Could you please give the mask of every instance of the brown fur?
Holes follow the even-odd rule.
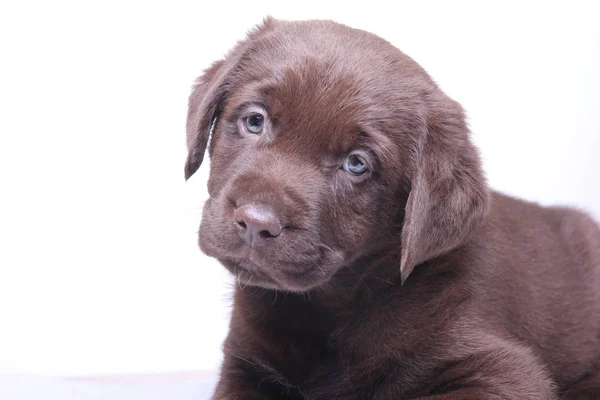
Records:
[[[600,399],[600,230],[587,214],[568,208],[546,208],[488,190],[476,149],[471,142],[462,107],[445,95],[420,66],[387,42],[371,34],[327,21],[286,22],[268,19],[227,55],[208,69],[198,81],[191,96],[187,127],[188,155],[186,179],[200,167],[211,130],[209,194],[198,239],[203,252],[220,260],[238,279],[229,335],[224,346],[225,359],[214,399],[540,399]],[[260,237],[251,247],[236,231],[234,212],[244,205],[260,204],[283,229],[279,236]],[[345,158],[353,150],[362,150],[370,170],[365,175],[353,176],[341,168]],[[251,109],[267,115],[261,135],[246,133],[239,124]]]

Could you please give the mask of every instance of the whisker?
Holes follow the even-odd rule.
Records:
[[[322,268],[317,262],[316,265],[316,266],[320,271],[323,275],[326,275],[325,271]]]
[[[348,265],[348,268],[354,273],[358,280],[360,284],[361,284],[369,291],[369,295],[372,296],[372,292],[370,288],[369,288],[367,284],[361,276],[356,272],[352,266]]]
[[[247,280],[243,287],[242,291],[246,288],[251,281],[252,277],[251,275],[248,280],[247,278]]]
[[[262,299],[267,292],[267,290],[263,288],[257,287],[257,291],[261,292],[260,293],[258,297],[259,300]],[[256,293],[255,291],[254,293]]]
[[[323,248],[333,253],[335,252],[328,246],[322,243],[320,244],[318,244],[318,246]]]
[[[236,274],[237,282],[238,286],[242,292],[244,290],[241,285],[240,278],[239,274]]]
[[[376,275],[369,273],[369,275],[377,279],[389,284],[393,286],[397,286],[396,285],[395,283],[382,278]]]
[[[338,261],[343,261],[343,257],[340,253],[336,252],[328,246],[322,243],[318,244],[317,243],[317,247],[322,248],[328,251],[336,257]]]
[[[303,301],[308,302],[310,302],[311,297],[310,296],[310,291],[306,291],[308,292],[300,292],[300,296],[302,297]]]
[[[248,363],[255,366],[260,366],[260,364],[255,362],[253,362],[247,359],[235,354],[231,354],[232,356]]]

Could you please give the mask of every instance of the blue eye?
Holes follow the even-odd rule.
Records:
[[[249,133],[258,134],[262,132],[264,124],[264,115],[257,113],[253,113],[244,118],[244,124],[246,129]]]
[[[343,165],[343,169],[348,172],[354,175],[362,175],[367,171],[367,167],[366,162],[360,155],[356,154],[350,154],[345,160]]]

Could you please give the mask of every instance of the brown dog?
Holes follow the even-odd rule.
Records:
[[[268,19],[227,55],[208,69],[198,81],[190,98],[187,131],[189,154],[186,166],[186,179],[200,167],[211,131],[209,193],[198,238],[203,252],[220,260],[238,279],[230,331],[224,347],[225,359],[214,399],[541,399],[600,399],[600,230],[588,215],[569,208],[546,208],[489,191],[460,106],[447,97],[415,62],[387,42],[371,34],[327,21],[290,22]]]

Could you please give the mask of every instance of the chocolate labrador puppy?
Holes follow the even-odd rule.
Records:
[[[288,22],[268,19],[200,77],[190,97],[187,127],[188,156],[185,173],[187,179],[200,167],[210,137],[211,172],[199,235],[201,251],[218,259],[238,280],[220,380],[213,399],[304,399],[308,400],[357,399],[600,399],[600,230],[594,221],[583,212],[563,207],[544,207],[496,193],[487,187],[477,150],[472,144],[462,107],[444,94],[421,67],[382,38],[329,21]]]

